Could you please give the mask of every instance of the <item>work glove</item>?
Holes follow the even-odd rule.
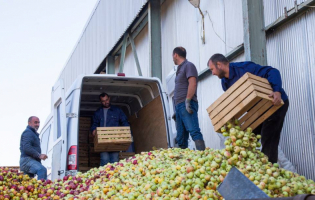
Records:
[[[172,118],[176,123],[176,114],[175,112],[172,116]]]
[[[191,100],[192,99],[186,99],[185,103],[186,109],[189,114],[192,114],[193,112],[193,110],[191,108],[191,102],[190,104]]]

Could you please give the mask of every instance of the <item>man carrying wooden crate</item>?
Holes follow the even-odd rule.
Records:
[[[203,138],[203,136],[200,131],[198,119],[198,104],[196,92],[197,92],[197,83],[198,73],[196,68],[194,64],[186,60],[186,52],[185,48],[181,47],[176,47],[173,51],[173,59],[174,63],[178,66],[176,74],[174,95],[176,116],[176,122],[177,134],[176,141],[180,148],[187,148],[188,144],[189,132],[195,144],[197,150],[205,150],[205,144]]]
[[[218,76],[221,80],[222,87],[225,92],[229,88],[240,78],[246,73],[248,72],[257,76],[267,79],[271,85],[273,92],[268,96],[273,99],[273,105],[278,106],[281,104],[281,98],[284,102],[284,105],[280,108],[252,132],[262,135],[261,141],[262,145],[262,152],[269,157],[269,162],[276,163],[278,159],[278,147],[280,139],[280,136],[284,121],[289,105],[288,97],[282,87],[282,84],[280,72],[276,69],[272,67],[268,66],[261,66],[252,62],[240,62],[230,63],[226,57],[221,54],[215,54],[208,60],[208,66],[212,72],[212,74]]]
[[[95,111],[91,128],[92,135],[95,136],[96,132],[96,127],[114,127],[125,126],[129,126],[129,124],[126,116],[122,110],[118,107],[110,104],[110,97],[107,93],[103,93],[99,95],[99,99],[102,106],[97,110]],[[119,152],[101,152],[100,155],[100,166],[104,166],[108,163],[112,163],[120,161],[119,160]]]

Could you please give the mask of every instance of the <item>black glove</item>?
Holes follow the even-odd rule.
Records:
[[[186,99],[185,103],[186,109],[189,114],[192,114],[193,112],[193,110],[191,108],[191,102],[190,104],[191,100],[192,99]]]
[[[172,118],[176,123],[176,114],[175,112],[172,116]]]

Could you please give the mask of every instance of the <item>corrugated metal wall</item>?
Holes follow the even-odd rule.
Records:
[[[148,0],[118,0],[112,1],[104,0],[100,0],[95,10],[87,24],[73,52],[61,73],[59,78],[64,79],[66,89],[69,88],[77,76],[81,74],[93,74],[99,65],[103,60],[128,27]]]
[[[143,76],[148,77],[150,76],[149,61],[149,45],[148,30],[148,26],[147,24],[144,28],[134,40],[135,46],[136,46],[136,50],[142,73]],[[131,46],[130,44],[126,49],[126,53],[124,65],[124,73],[128,76],[138,76],[138,72]],[[115,61],[115,68],[116,74],[119,70],[119,67],[121,56],[118,56]]]
[[[315,164],[315,140],[315,125],[314,121],[315,117],[314,84],[314,35],[314,29],[315,9],[313,11],[303,15],[291,22],[281,27],[274,33],[267,38],[267,50],[268,64],[279,69],[282,76],[283,86],[289,97],[290,105],[285,122],[280,144],[283,150],[291,162],[296,166],[299,173],[304,175],[309,178],[315,179],[315,172],[314,168]]]
[[[293,8],[294,8],[294,1],[296,0],[264,0],[264,8],[265,24],[266,26],[270,24],[276,20],[280,17],[284,15],[285,11],[284,8],[286,7],[288,11]],[[297,4],[300,4],[307,0],[297,0]]]

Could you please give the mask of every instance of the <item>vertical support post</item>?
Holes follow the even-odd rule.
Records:
[[[129,39],[131,44],[132,50],[135,60],[139,76],[142,76],[142,72],[140,66],[137,54],[136,49],[133,38],[128,34]]]
[[[267,65],[266,41],[266,37],[264,27],[265,27],[264,20],[264,15],[263,0],[242,0],[243,14],[244,41],[245,57],[246,61],[252,61],[258,64],[263,65]]]
[[[119,68],[119,72],[121,73],[123,72],[125,57],[126,50],[127,44],[127,39],[128,33],[125,33],[124,35],[122,48],[121,53],[120,64]]]
[[[149,54],[151,74],[152,77],[155,77],[159,78],[162,82],[162,68],[161,41],[161,27],[160,0],[149,0],[148,15],[149,40]]]
[[[109,55],[107,57],[106,63],[107,61],[106,66],[107,66],[106,73],[109,74],[115,74],[115,56]]]

